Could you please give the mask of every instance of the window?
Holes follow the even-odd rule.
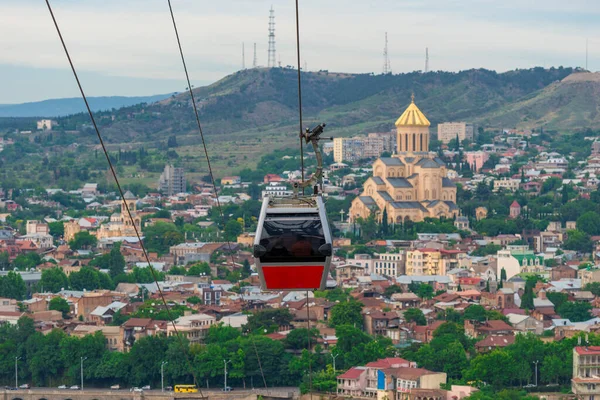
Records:
[[[282,262],[325,261],[325,256],[319,252],[319,247],[325,243],[325,239],[323,227],[318,215],[314,214],[299,214],[295,215],[287,215],[267,216],[264,223],[261,236],[261,245],[265,247],[267,251],[260,259],[261,262]],[[300,246],[298,245],[305,242],[306,246]]]

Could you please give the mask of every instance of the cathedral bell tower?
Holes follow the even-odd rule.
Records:
[[[411,103],[404,112],[398,119],[395,124],[397,131],[397,153],[416,153],[429,151],[429,131],[430,123],[414,102],[414,93],[411,97]]]

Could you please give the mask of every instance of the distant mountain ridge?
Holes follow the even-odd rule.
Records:
[[[17,104],[0,104],[0,117],[47,117],[54,118],[84,112],[86,112],[85,103],[79,96],[75,98],[51,99],[36,102],[32,102]],[[93,111],[99,111],[115,109],[126,107],[141,103],[153,103],[167,98],[171,94],[161,94],[163,95],[141,96],[111,96],[91,97],[87,98]]]
[[[385,75],[332,73],[326,71],[302,73],[303,112],[305,126],[324,121],[332,135],[340,136],[390,130],[398,117],[410,102],[411,94],[415,94],[415,101],[434,126],[441,122],[462,120],[476,121],[485,126],[494,113],[540,91],[572,74],[575,70],[571,68],[555,68],[545,69],[541,67],[500,73],[483,69],[475,69],[457,72],[417,72]],[[236,141],[240,135],[256,132],[260,136],[279,137],[289,135],[297,129],[298,107],[297,71],[285,68],[259,68],[239,71],[207,86],[194,89],[195,95],[204,132],[220,141]],[[193,115],[191,100],[188,93],[181,93],[144,107],[132,107],[118,110],[111,119],[104,118],[103,132],[110,143],[137,142],[155,142],[171,135],[178,135],[186,145],[198,143],[197,129]],[[87,117],[78,122],[71,119],[71,123],[87,123]]]

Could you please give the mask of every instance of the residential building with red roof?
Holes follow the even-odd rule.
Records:
[[[573,348],[573,366],[572,385],[571,389],[577,398],[586,399],[600,398],[600,346],[578,346]]]
[[[482,353],[489,352],[495,349],[499,348],[503,348],[510,345],[514,343],[515,339],[515,335],[490,335],[479,341],[475,345],[477,352]]]
[[[347,396],[360,397],[365,389],[366,385],[367,367],[351,367],[348,371],[341,375],[337,376],[337,394],[340,395]]]

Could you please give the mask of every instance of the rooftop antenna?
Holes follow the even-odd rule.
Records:
[[[253,68],[256,68],[257,66],[257,58],[256,47],[256,43],[254,43],[254,47],[253,62]]]
[[[243,41],[242,46],[242,70],[244,70],[246,69],[245,64],[245,45]]]
[[[426,47],[425,62],[425,68],[424,72],[426,73],[429,72],[429,62],[428,47]]]
[[[274,11],[271,5],[269,20],[269,36],[268,59],[268,67],[270,68],[276,66],[276,59],[275,36],[275,30]]]
[[[388,52],[388,39],[387,32],[385,32],[385,43],[383,55],[384,59],[383,70],[383,74],[386,74],[391,73],[391,67]]]
[[[281,58],[279,54],[278,57],[278,65],[281,69]]]

